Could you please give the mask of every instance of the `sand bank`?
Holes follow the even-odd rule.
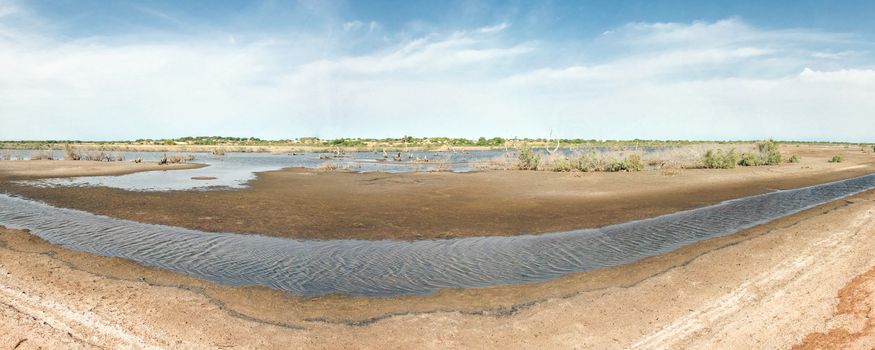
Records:
[[[203,164],[175,164],[159,165],[155,162],[145,162],[137,163],[125,161],[115,162],[78,161],[62,160],[23,160],[21,161],[0,161],[0,180],[13,179],[89,176],[121,175],[145,171],[188,169],[203,167]]]

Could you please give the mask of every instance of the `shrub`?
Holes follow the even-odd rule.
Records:
[[[744,153],[738,163],[738,165],[745,166],[758,166],[763,164],[761,158],[756,155],[749,153]]]
[[[727,152],[719,149],[717,150],[708,150],[703,157],[704,168],[723,169],[734,168],[737,163],[738,156],[734,149]]]
[[[757,147],[760,154],[759,165],[773,165],[780,164],[782,160],[782,157],[778,149],[778,145],[772,140],[769,140],[758,143]]]
[[[839,155],[835,155],[828,161],[831,163],[840,163],[843,161],[843,157],[842,157]]]
[[[572,164],[572,161],[566,158],[565,158],[554,161],[550,169],[551,170],[557,172],[569,172],[575,170],[575,168]]]
[[[738,165],[745,166],[775,165],[781,163],[782,157],[778,149],[778,145],[772,140],[769,140],[757,143],[757,148],[756,152],[746,153],[742,154],[741,158],[738,162]]]
[[[644,164],[641,159],[642,158],[638,155],[631,155],[626,158],[625,162],[627,167],[626,170],[629,171],[642,171],[644,168]]]
[[[583,153],[571,159],[571,164],[574,169],[584,172],[588,172],[599,171],[603,168],[604,163],[602,159],[598,157],[596,153]]]
[[[540,160],[540,154],[538,154],[532,150],[531,146],[524,144],[519,148],[518,164],[519,170],[537,170],[538,164]]]
[[[788,160],[789,163],[798,163],[800,160],[800,158],[796,155],[791,155]]]
[[[640,157],[636,155],[632,155],[622,160],[611,160],[603,170],[610,172],[627,171],[640,171],[644,169],[644,165],[641,161]]]
[[[65,147],[65,154],[64,158],[67,160],[79,160],[81,159],[81,155],[77,152],[77,150],[68,144],[66,144]]]

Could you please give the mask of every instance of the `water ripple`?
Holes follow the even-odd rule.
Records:
[[[230,285],[258,285],[307,296],[331,293],[376,296],[430,293],[443,288],[471,288],[543,281],[579,271],[628,263],[647,257],[668,252],[697,241],[725,235],[856,193],[875,188],[875,174],[801,189],[774,192],[725,202],[715,205],[653,218],[598,228],[539,235],[507,237],[478,237],[428,241],[296,240],[247,234],[214,233],[115,219],[75,210],[58,208],[32,201],[0,194],[0,226],[30,229],[32,233],[54,244],[99,255],[121,257],[149,266],[154,266]]]

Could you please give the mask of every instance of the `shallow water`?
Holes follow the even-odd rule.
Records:
[[[318,168],[328,162],[339,168],[359,172],[416,172],[439,171],[465,172],[476,170],[492,161],[512,163],[516,160],[516,154],[501,149],[452,152],[417,151],[403,153],[401,161],[395,161],[391,158],[398,154],[387,153],[387,160],[382,152],[352,152],[336,159],[332,153],[297,153],[293,154],[261,153],[227,153],[223,156],[214,156],[204,153],[173,153],[182,155],[191,154],[197,158],[191,162],[207,164],[205,168],[183,170],[142,172],[118,176],[99,176],[30,180],[21,182],[34,186],[101,186],[138,191],[206,190],[216,188],[240,188],[255,177],[255,173],[291,167]],[[159,161],[166,152],[110,152],[130,160],[140,158],[146,161]],[[15,159],[28,159],[33,155],[44,154],[48,151],[28,150],[0,150],[11,153]],[[567,154],[578,152],[604,152],[610,149],[602,147],[582,149],[560,149]],[[53,151],[52,155],[56,160],[63,157],[62,151]],[[656,148],[639,148],[644,152],[654,152]],[[535,152],[546,153],[545,149],[539,149]],[[191,178],[216,178],[207,180]]]
[[[479,163],[503,155],[503,150],[489,150],[459,153],[412,152],[408,155],[414,159],[429,157],[430,163],[411,164],[407,158],[400,162],[383,160],[382,153],[366,152],[353,152],[342,158],[319,159],[331,155],[324,153],[299,153],[294,155],[267,153],[229,153],[218,157],[205,154],[195,154],[196,159],[191,162],[207,164],[207,167],[196,169],[142,172],[118,176],[96,176],[31,180],[22,182],[35,186],[102,186],[137,191],[158,191],[224,188],[240,188],[255,177],[255,173],[291,167],[316,168],[327,162],[352,171],[367,172],[399,172],[430,171],[442,169],[458,172],[472,171]],[[145,161],[158,161],[165,154],[161,152],[122,152],[126,160],[141,158]],[[192,179],[193,177],[216,178],[208,180]]]
[[[875,188],[875,174],[796,190],[781,191],[734,200],[711,206],[607,227],[533,236],[485,237],[407,242],[386,240],[382,241],[344,240],[320,241],[295,240],[244,234],[214,233],[114,219],[74,210],[62,209],[23,199],[0,195],[0,226],[30,229],[32,233],[52,243],[100,255],[115,256],[230,285],[257,285],[270,287],[297,295],[316,295],[330,293],[375,296],[430,293],[443,288],[472,288],[543,281],[574,272],[629,263],[643,258],[668,252],[697,241],[729,234],[827,202],[870,189]]]

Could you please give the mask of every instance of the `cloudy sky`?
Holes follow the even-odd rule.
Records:
[[[81,139],[104,140],[202,135],[253,136],[264,138],[324,137],[483,136],[588,138],[603,139],[738,139],[833,140],[875,142],[875,2],[869,1],[587,1],[552,2],[434,1],[204,1],[0,0],[0,139]]]

